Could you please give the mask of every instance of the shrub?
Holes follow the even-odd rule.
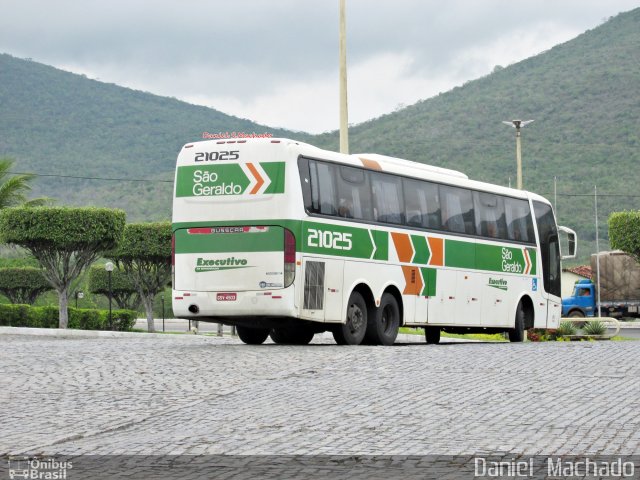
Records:
[[[39,295],[49,290],[53,289],[42,273],[42,269],[30,267],[14,267],[10,268],[0,268],[0,293],[4,294],[13,304],[33,304]]]
[[[129,310],[112,310],[112,329],[110,326],[108,310],[80,309],[69,307],[69,328],[92,330],[102,330],[131,331],[137,319],[137,312]],[[59,315],[58,308],[53,306],[37,307],[32,307],[28,305],[17,305],[8,304],[0,306],[0,326],[27,327],[50,328],[57,328]]]
[[[557,330],[557,334],[560,336],[569,336],[576,335],[577,331],[577,327],[576,326],[573,322],[569,321],[562,321],[559,326]]]
[[[640,263],[640,210],[634,211],[615,212],[611,214],[608,221],[609,231],[609,237],[612,248],[618,249],[626,252],[633,256]]]
[[[599,320],[594,320],[588,322],[583,328],[583,332],[588,335],[603,335],[606,331],[607,328],[605,323]]]

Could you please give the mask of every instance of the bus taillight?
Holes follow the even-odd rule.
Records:
[[[294,235],[289,229],[284,229],[284,284],[285,288],[291,285],[295,278],[296,256],[296,244]]]

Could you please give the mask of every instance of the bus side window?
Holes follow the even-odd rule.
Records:
[[[398,224],[404,223],[404,205],[401,178],[375,172],[371,172],[371,176],[373,200],[375,220],[379,222]]]
[[[337,184],[338,210],[337,214],[342,217],[359,219],[364,220],[372,220],[372,210],[371,189],[369,185],[369,176],[364,170],[352,167],[342,166],[338,167]]]
[[[472,195],[471,191],[457,187],[440,185],[440,198],[442,217],[442,224],[445,229],[454,232],[460,233],[475,234],[475,222]]]
[[[475,191],[473,192],[474,200],[477,234],[491,238],[498,238],[507,239],[507,229],[505,220],[504,203],[503,197],[493,194]]]
[[[313,161],[309,161],[310,168],[312,199],[312,212],[328,215],[336,215],[338,211],[334,185],[335,187],[335,166]]]
[[[511,240],[530,243],[534,241],[533,228],[529,205],[526,200],[511,198],[504,198],[505,210],[505,216],[507,231],[507,238]]]

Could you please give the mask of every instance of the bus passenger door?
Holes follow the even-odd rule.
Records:
[[[338,322],[342,320],[343,277],[344,261],[339,259],[313,258],[303,258],[303,270],[302,309],[301,318],[318,321]]]

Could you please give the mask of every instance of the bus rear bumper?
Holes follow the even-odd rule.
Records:
[[[172,303],[173,311],[176,318],[186,318],[194,320],[215,321],[218,316],[221,321],[235,317],[297,317],[297,310],[294,299],[294,287],[284,289],[272,291],[209,292],[189,292],[173,290]]]

